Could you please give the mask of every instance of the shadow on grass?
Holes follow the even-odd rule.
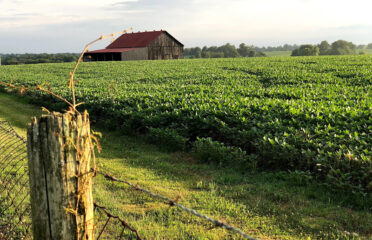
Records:
[[[24,105],[27,104],[27,100],[19,98],[19,97],[11,95],[6,93],[0,87],[0,119],[5,118],[12,123],[14,127],[22,129],[25,128],[30,121],[31,120],[30,116],[41,115],[42,111],[37,107],[28,104],[28,108],[24,108]]]
[[[372,224],[372,203],[371,198],[364,197],[349,193],[333,190],[316,182],[307,180],[301,173],[280,171],[272,172],[243,172],[239,169],[230,168],[226,169],[219,168],[213,165],[199,164],[187,153],[172,153],[160,152],[158,147],[146,144],[142,138],[129,137],[123,136],[119,133],[104,132],[102,140],[103,152],[98,156],[108,165],[111,158],[121,159],[126,164],[135,169],[148,169],[160,178],[172,181],[181,181],[186,188],[193,190],[207,190],[212,184],[217,189],[216,194],[224,199],[245,205],[252,212],[259,216],[274,217],[279,227],[286,231],[316,235],[320,232],[328,232],[339,231],[343,229],[365,235],[371,234]],[[115,167],[116,172],[122,170]],[[126,171],[124,164],[122,171]],[[329,237],[327,234],[322,237]]]

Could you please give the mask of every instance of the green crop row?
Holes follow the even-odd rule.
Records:
[[[77,101],[84,102],[92,117],[109,127],[131,133],[148,134],[150,141],[163,143],[174,149],[190,148],[196,146],[206,152],[204,144],[212,145],[211,152],[220,146],[224,156],[228,152],[247,154],[246,160],[232,161],[239,164],[242,169],[254,166],[260,169],[285,169],[311,171],[316,176],[335,186],[366,192],[372,191],[372,113],[372,58],[367,56],[323,57],[212,59],[169,61],[101,62],[83,63],[77,73]],[[20,85],[34,85],[46,82],[51,85],[53,91],[69,99],[71,98],[66,82],[73,64],[42,64],[22,66],[0,66],[0,80],[13,82]],[[57,100],[51,100],[50,96],[37,92],[29,93],[35,101],[55,109]],[[214,161],[229,166],[229,161],[217,159]]]

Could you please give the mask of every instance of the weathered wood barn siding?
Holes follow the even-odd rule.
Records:
[[[128,51],[122,52],[121,56],[121,60],[123,61],[134,60],[147,60],[148,58],[148,51],[147,47],[143,47],[145,48],[139,48]]]
[[[160,34],[155,40],[148,45],[148,60],[165,59],[183,59],[184,55],[183,46],[172,38],[167,34],[165,33]]]

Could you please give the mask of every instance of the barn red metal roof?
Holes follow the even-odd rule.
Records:
[[[91,51],[86,52],[88,53],[119,53],[132,50],[137,49],[135,48],[115,48],[113,49],[102,49]]]
[[[160,31],[141,32],[135,33],[127,33],[122,35],[113,42],[108,46],[107,45],[106,49],[123,48],[134,48],[145,47],[147,46],[160,35],[163,33],[167,34],[169,36],[181,45],[183,46],[183,44],[181,43],[168,33],[162,30]]]

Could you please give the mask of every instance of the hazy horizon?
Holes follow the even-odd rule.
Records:
[[[319,0],[285,0],[281,1],[267,0],[232,0],[228,1],[192,0],[188,1],[182,0],[108,0],[104,1],[92,0],[82,0],[78,1],[66,0],[56,0],[52,2],[45,0],[0,0],[0,5],[2,12],[0,19],[0,53],[73,53],[80,52],[86,44],[103,34],[108,34],[128,28],[133,27],[135,32],[139,31],[166,30],[184,44],[186,48],[219,45],[230,43],[236,45],[242,43],[258,46],[277,46],[285,44],[316,44],[323,40],[331,42],[341,39],[351,41],[356,44],[366,44],[372,42],[372,18],[368,16],[372,2],[361,0],[350,1],[342,0],[338,1],[330,0],[326,2]],[[104,48],[109,42],[105,41],[94,46],[90,49]]]

